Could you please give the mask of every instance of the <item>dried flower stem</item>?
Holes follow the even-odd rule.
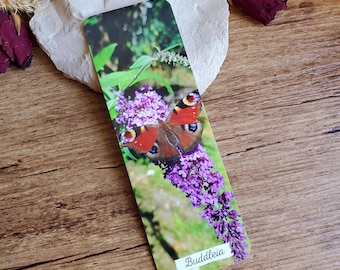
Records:
[[[35,8],[38,6],[39,0],[0,0],[0,10],[9,11],[16,13],[21,12],[31,13],[34,12]]]

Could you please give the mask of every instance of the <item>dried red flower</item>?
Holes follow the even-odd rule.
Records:
[[[5,73],[7,69],[10,65],[10,60],[7,54],[3,51],[1,47],[0,48],[0,73]]]
[[[232,0],[233,5],[240,10],[251,17],[261,22],[265,25],[269,24],[275,17],[276,13],[286,8],[287,6],[286,4],[287,0]]]
[[[4,73],[9,66],[9,62],[17,66],[22,69],[24,69],[30,66],[33,54],[33,46],[31,41],[29,32],[26,26],[22,21],[21,25],[20,34],[17,33],[13,19],[8,13],[4,11],[0,11],[0,72]]]

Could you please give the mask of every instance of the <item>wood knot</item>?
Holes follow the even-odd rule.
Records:
[[[56,208],[61,209],[66,209],[67,205],[66,203],[58,202],[56,204]]]

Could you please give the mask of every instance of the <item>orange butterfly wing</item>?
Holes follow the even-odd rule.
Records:
[[[155,142],[159,134],[159,130],[158,127],[154,126],[143,126],[139,128],[137,128],[134,130],[129,130],[124,133],[120,135],[120,140],[123,144],[123,146],[125,146],[133,148],[137,150],[138,152],[143,153],[147,153],[151,148]]]
[[[183,100],[179,102],[172,112],[168,120],[168,122],[172,125],[183,125],[187,124],[196,123],[201,110],[200,96],[197,90],[195,90],[187,95],[187,97],[183,99]]]

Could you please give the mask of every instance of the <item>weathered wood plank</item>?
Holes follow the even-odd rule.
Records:
[[[340,237],[340,180],[338,171],[340,166],[340,12],[338,0],[316,0],[307,2],[290,0],[287,9],[265,28],[231,8],[230,27],[230,45],[227,58],[218,77],[203,97],[210,120],[252,243],[252,252],[248,260],[229,269],[339,269]],[[90,91],[84,86],[66,78],[59,73],[40,49],[36,47],[32,67],[23,72],[13,68],[1,75],[0,112],[0,269],[153,269],[153,264],[115,136],[101,95]]]

